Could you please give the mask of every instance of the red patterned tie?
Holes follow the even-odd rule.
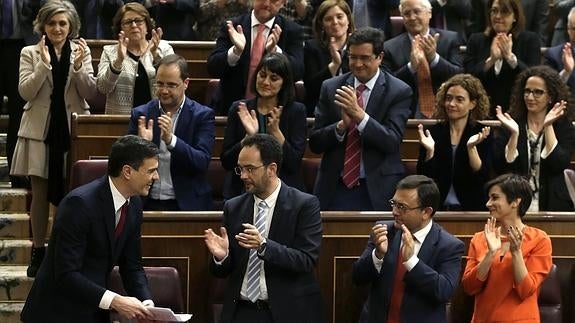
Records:
[[[255,70],[261,59],[264,53],[265,41],[264,33],[266,28],[265,24],[257,24],[257,33],[253,43],[251,52],[250,57],[250,62],[248,76],[248,80],[246,88],[245,99],[251,99],[255,97],[255,93],[251,92],[251,83],[252,85]]]
[[[128,201],[126,201],[122,206],[120,210],[120,218],[116,226],[115,231],[115,238],[117,239],[121,234],[122,233],[125,222],[126,217],[129,206]]]
[[[398,255],[397,259],[396,270],[392,289],[392,293],[387,322],[390,323],[401,323],[400,316],[401,318],[400,311],[403,298],[405,285],[403,281],[404,276],[406,272],[406,268],[403,264],[404,259],[402,258],[401,247],[398,251]]]
[[[344,163],[342,179],[344,184],[349,188],[359,185],[361,154],[361,141],[357,127],[357,124],[353,124],[348,130],[345,151]],[[362,95],[366,88],[365,84],[360,84],[356,89],[357,104],[362,108],[365,109]]]
[[[430,69],[429,65],[427,60],[423,59],[419,65],[417,71],[418,102],[419,102],[420,111],[426,118],[431,118],[435,108],[435,96],[433,91],[432,84]]]

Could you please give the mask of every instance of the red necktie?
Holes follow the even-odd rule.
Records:
[[[347,188],[351,188],[359,184],[361,155],[361,141],[357,127],[357,124],[353,124],[351,128],[348,129],[345,151],[344,163],[342,179]],[[356,89],[357,104],[364,109],[364,104],[362,95],[367,87],[363,84],[360,84]]]
[[[403,264],[403,259],[401,251],[401,247],[398,252],[397,262],[395,275],[392,289],[392,293],[390,305],[389,310],[387,323],[400,323],[400,313],[402,301],[404,293],[404,289],[405,285],[403,282],[403,280],[406,270],[405,266]]]
[[[433,91],[431,77],[430,68],[428,62],[424,59],[419,65],[417,72],[418,101],[421,113],[428,118],[432,118],[431,117],[435,108],[435,96]]]
[[[120,209],[120,218],[116,226],[115,231],[115,238],[117,239],[121,234],[122,233],[125,222],[125,220],[129,206],[128,201],[126,201],[122,206]]]
[[[255,70],[261,59],[263,55],[265,44],[265,39],[264,34],[266,27],[264,24],[258,24],[257,27],[257,33],[253,43],[251,52],[250,57],[250,62],[248,76],[248,80],[245,95],[246,99],[251,99],[255,97],[255,93],[251,92],[251,83],[252,85]]]

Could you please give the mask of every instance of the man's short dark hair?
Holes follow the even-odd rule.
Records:
[[[112,146],[108,161],[108,175],[112,177],[117,177],[119,176],[124,165],[128,165],[137,170],[138,170],[143,163],[145,159],[156,157],[159,153],[158,147],[152,142],[135,135],[126,135],[117,139],[115,143]]]
[[[255,147],[259,150],[261,159],[264,165],[268,165],[272,163],[277,163],[278,173],[282,162],[282,148],[280,143],[272,135],[262,133],[258,133],[247,137],[241,141],[241,147]]]
[[[180,71],[180,79],[185,80],[189,77],[188,64],[185,58],[179,55],[175,54],[169,54],[169,55],[162,57],[158,63],[157,68],[158,68],[163,65],[173,65],[171,64],[177,65]]]
[[[488,192],[493,186],[498,186],[505,195],[508,203],[510,203],[519,197],[521,199],[519,203],[518,210],[519,215],[521,218],[525,215],[531,204],[533,192],[527,179],[521,175],[509,173],[498,176],[486,183],[485,186]]]
[[[436,210],[439,208],[440,200],[440,193],[438,188],[435,182],[430,178],[426,176],[422,175],[409,175],[397,183],[396,190],[403,189],[417,189],[419,207],[423,208],[428,207],[432,207],[433,211],[432,216],[434,215]]]
[[[384,43],[385,37],[384,32],[376,28],[366,27],[357,30],[351,34],[348,40],[347,44],[347,48],[353,45],[359,45],[363,44],[368,43],[372,44],[373,52],[376,56],[384,52]]]

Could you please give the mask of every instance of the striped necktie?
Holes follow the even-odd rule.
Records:
[[[342,180],[346,187],[351,188],[358,185],[360,177],[361,149],[361,139],[356,125],[348,130],[345,150]],[[358,105],[365,110],[363,99],[363,93],[367,88],[364,84],[360,84],[356,89],[356,94]]]
[[[258,258],[257,251],[256,249],[251,249],[250,251],[247,269],[248,280],[247,281],[247,298],[253,302],[257,301],[260,296],[260,276],[261,266],[262,260]],[[268,208],[266,202],[262,200],[258,204],[257,214],[255,220],[254,224],[257,229],[262,236],[265,231],[266,225],[266,216]]]

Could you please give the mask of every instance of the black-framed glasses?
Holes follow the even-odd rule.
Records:
[[[132,25],[134,23],[138,26],[142,25],[145,21],[145,18],[135,18],[131,19],[127,19],[122,21],[121,24],[124,27],[128,27]]]
[[[541,89],[536,89],[524,88],[523,93],[524,97],[528,97],[531,94],[533,94],[534,98],[540,98],[544,93],[545,95],[546,91]]]
[[[254,173],[257,169],[267,166],[269,164],[263,164],[259,166],[246,166],[244,167],[240,166],[236,166],[234,169],[234,171],[236,175],[240,175],[240,177],[243,172],[247,172],[250,175]]]
[[[392,199],[391,199],[388,201],[392,209],[394,208],[398,209],[401,213],[405,213],[405,212],[417,209],[421,209],[423,207],[419,206],[413,207],[408,207],[406,204],[398,202]]]
[[[512,12],[509,10],[505,8],[500,8],[494,7],[490,9],[489,12],[491,16],[495,16],[499,15],[503,17],[506,16],[510,15]]]

